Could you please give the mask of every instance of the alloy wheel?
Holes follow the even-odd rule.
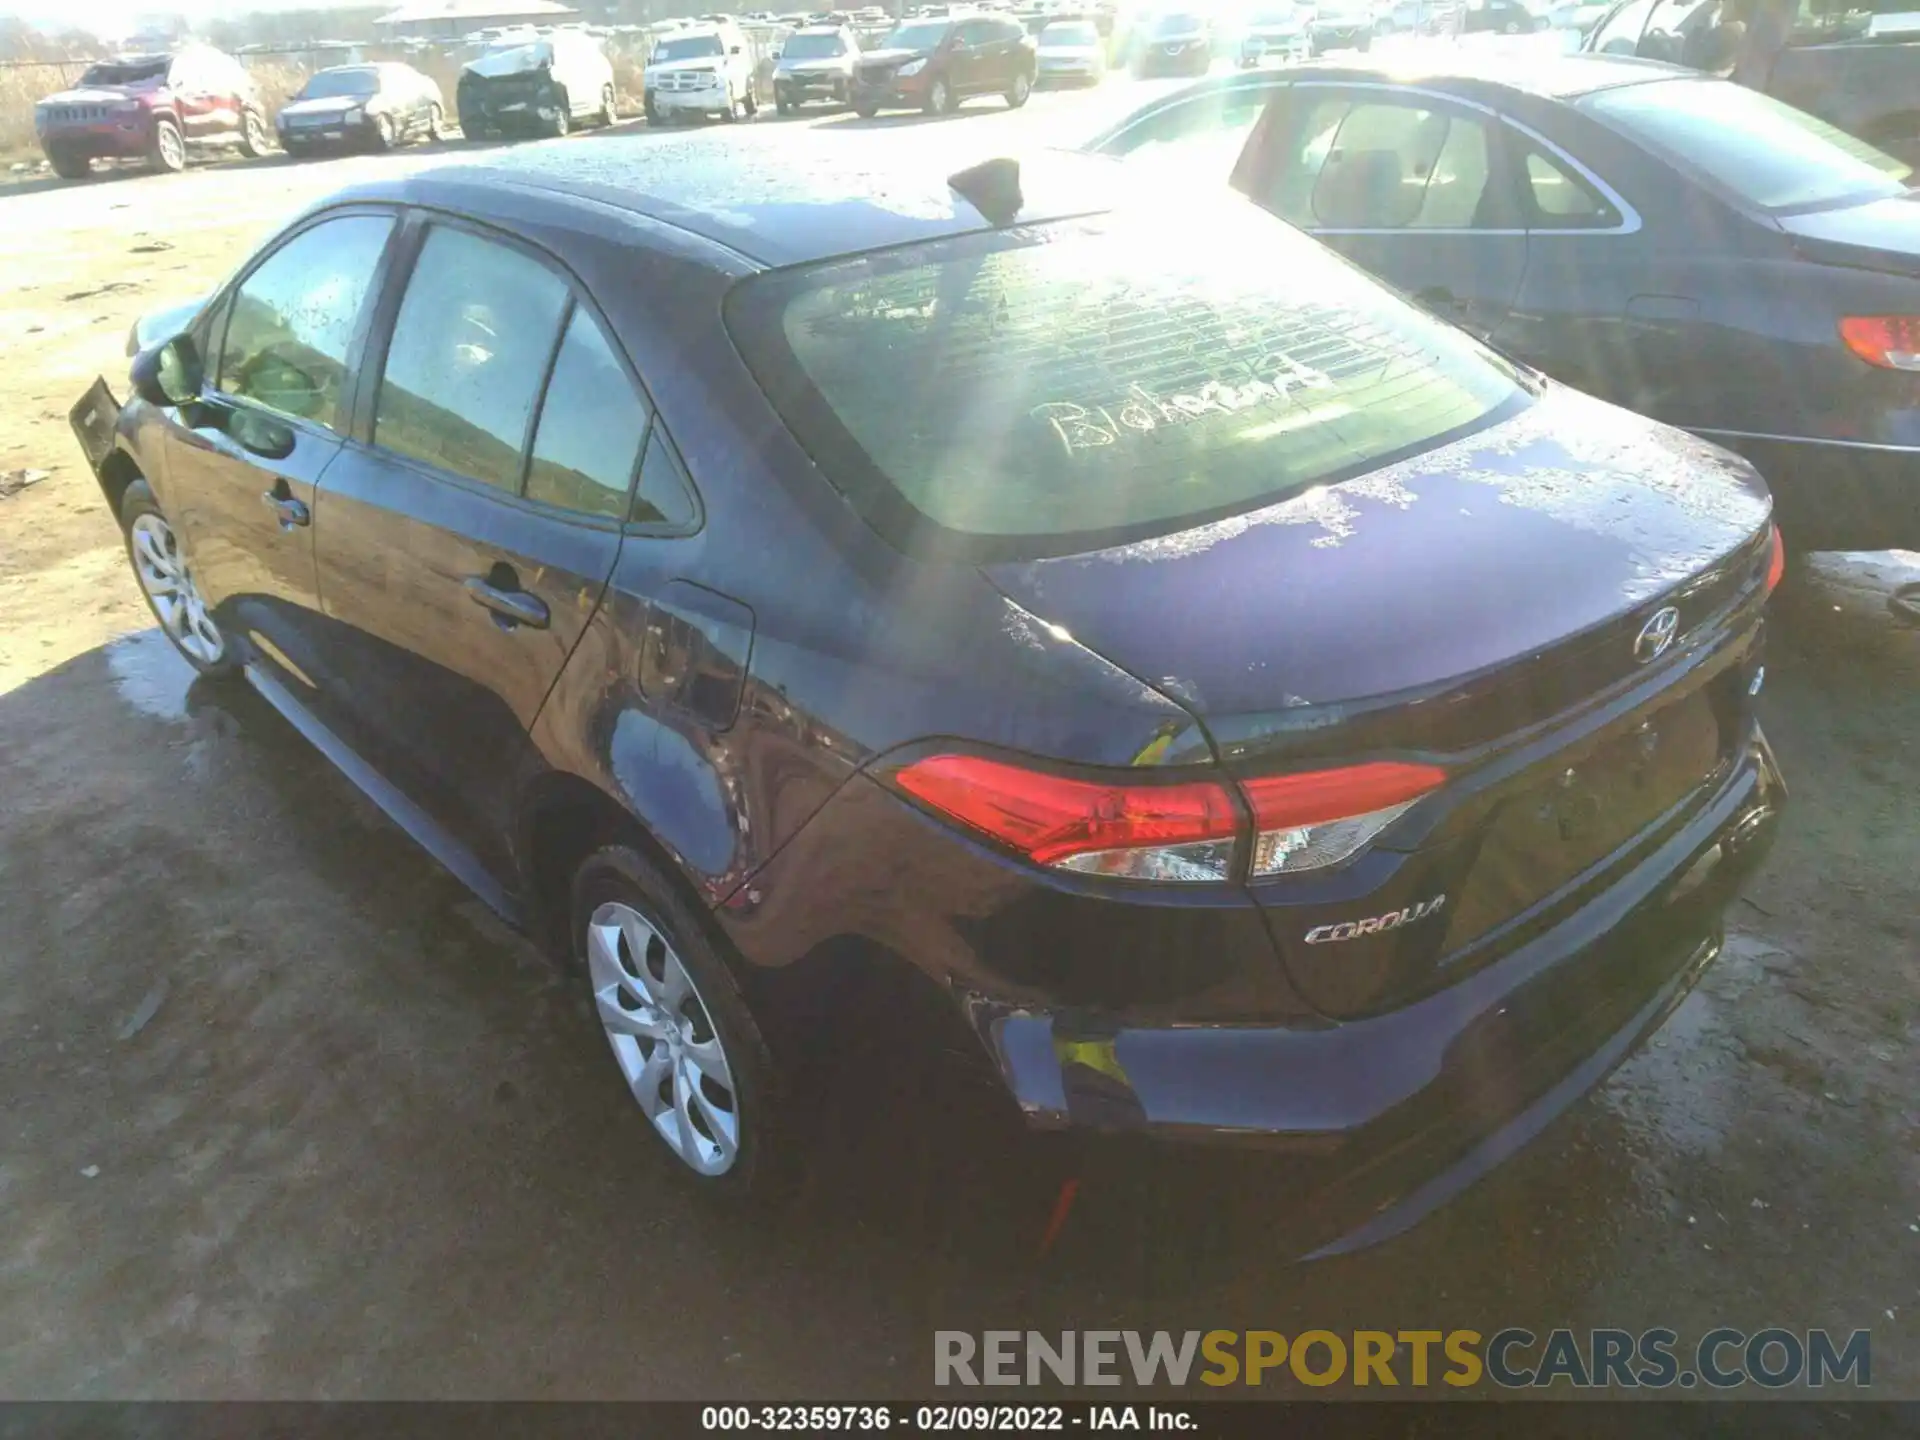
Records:
[[[202,666],[214,666],[222,660],[226,649],[224,638],[209,613],[173,531],[160,515],[149,513],[139,515],[130,526],[131,547],[138,579],[163,627],[179,647]]]
[[[185,160],[184,143],[178,131],[170,125],[164,125],[158,132],[157,143],[163,165],[169,170],[178,170],[184,167]]]
[[[738,1159],[741,1141],[738,1091],[723,1043],[694,982],[660,931],[631,906],[611,901],[596,908],[586,928],[587,962],[597,1015],[631,1091],[661,1139],[683,1163],[702,1176],[726,1174]]]

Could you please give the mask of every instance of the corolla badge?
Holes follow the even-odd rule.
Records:
[[[1319,944],[1345,941],[1360,937],[1388,932],[1436,913],[1444,906],[1447,897],[1444,893],[1400,910],[1360,920],[1317,926],[1307,932],[1304,938],[1306,944]]]
[[[1641,664],[1649,663],[1664,653],[1673,643],[1679,629],[1679,612],[1675,607],[1667,606],[1654,613],[1643,626],[1635,640],[1633,650],[1635,660]]]

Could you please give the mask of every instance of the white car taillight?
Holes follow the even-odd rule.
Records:
[[[1255,878],[1325,868],[1350,858],[1417,801],[1445,784],[1447,773],[1437,766],[1397,762],[1371,762],[1337,769],[1253,778],[1241,782],[1254,813],[1256,834],[1250,872]]]

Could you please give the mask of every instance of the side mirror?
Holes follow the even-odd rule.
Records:
[[[783,47],[775,46],[769,52],[770,59],[777,61],[781,58],[783,51]]]
[[[188,403],[198,398],[203,391],[205,378],[202,360],[192,337],[182,334],[143,352],[132,363],[130,376],[134,392],[143,400],[155,406],[172,407]]]
[[[736,44],[730,47],[729,53],[733,55],[738,55],[742,53],[742,47]]]

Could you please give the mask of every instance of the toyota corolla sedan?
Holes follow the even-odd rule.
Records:
[[[1343,1220],[1320,1244],[1362,1245],[1406,1226],[1542,1128],[1657,1027],[1719,949],[1722,909],[1771,841],[1784,791],[1757,722],[1764,603],[1783,562],[1764,489],[1744,460],[1512,365],[1224,189],[1135,208],[1110,163],[1074,155],[929,174],[919,154],[854,171],[787,135],[750,149],[695,140],[528,149],[341,192],[266,242],[187,324],[137,357],[127,404],[97,383],[72,414],[156,618],[197,671],[241,677],[482,899],[575,963],[616,1070],[664,1158],[712,1194],[773,1191],[797,1160],[783,1003],[869,973],[917,986],[1034,1127],[1280,1147],[1324,1160]]]

